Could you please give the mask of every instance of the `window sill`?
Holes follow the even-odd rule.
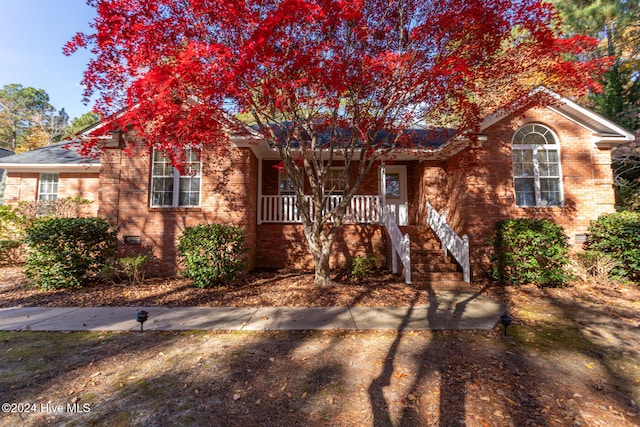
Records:
[[[200,207],[149,207],[149,212],[199,212],[203,209]]]
[[[553,208],[560,209],[564,209],[566,205],[547,205],[531,206],[527,206],[517,205],[514,207],[522,209],[555,209]]]

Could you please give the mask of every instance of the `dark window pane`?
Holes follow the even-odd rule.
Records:
[[[517,206],[535,206],[535,186],[533,178],[515,178],[516,202]]]
[[[386,174],[385,177],[386,187],[385,194],[387,199],[400,199],[400,191],[399,174],[395,173],[396,174]]]

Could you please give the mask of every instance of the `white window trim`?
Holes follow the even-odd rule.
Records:
[[[290,183],[291,187],[295,187],[289,178],[285,170],[283,168],[282,170],[278,170],[278,191],[279,195],[283,195],[287,196],[294,195],[296,194],[295,189],[295,188],[291,190],[286,190],[286,188],[283,192],[283,183],[288,182]]]
[[[511,174],[513,181],[514,201],[517,207],[524,208],[545,208],[564,207],[564,196],[562,174],[562,162],[560,146],[558,137],[552,129],[539,123],[527,123],[519,128],[514,135],[512,139],[511,150],[531,150],[533,158],[532,160],[534,173],[533,177],[534,181],[534,191],[535,205],[518,205],[515,187],[515,182],[516,178],[525,178],[515,176],[513,170],[513,156],[512,159],[512,167]],[[537,153],[541,150],[546,151],[550,149],[556,150],[558,157],[558,174],[557,179],[559,184],[560,204],[556,205],[545,205],[541,204],[542,196],[542,191],[540,181],[539,165]],[[533,125],[542,127],[548,130],[554,139],[555,144],[517,144],[513,142],[516,136],[521,129],[529,125]],[[557,177],[544,177],[547,178],[555,178]]]
[[[173,167],[173,182],[172,205],[157,205],[153,204],[154,184],[154,178],[163,178],[163,176],[155,176],[153,173],[153,169],[155,154],[158,150],[154,148],[152,153],[151,162],[151,174],[150,191],[149,195],[150,199],[149,203],[151,208],[181,208],[200,207],[202,202],[202,156],[200,156],[200,161],[199,174],[194,176],[200,179],[198,191],[199,192],[198,205],[179,205],[180,187],[180,177],[188,177],[180,174],[177,168]]]
[[[335,189],[331,186],[329,182],[327,182],[328,176],[325,179],[325,181],[323,191],[324,194],[329,194],[330,191],[332,195],[343,195],[345,190],[346,189]],[[341,175],[345,173],[345,167],[335,166],[328,168],[327,174],[330,171],[339,171],[340,176]],[[346,180],[345,182],[345,187],[346,185]],[[329,186],[329,188],[326,187]]]
[[[50,171],[45,173],[40,173],[38,180],[38,188],[37,201],[53,201],[58,199],[59,191],[59,173],[55,172],[51,173]],[[55,193],[42,192],[42,186],[43,182],[45,182],[44,178],[47,177],[47,178],[52,176],[55,177],[56,189]],[[43,200],[42,196],[50,196],[52,195],[56,196],[51,199]],[[49,180],[45,181],[49,183]]]

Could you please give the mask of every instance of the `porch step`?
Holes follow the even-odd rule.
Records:
[[[411,248],[410,248],[412,252],[438,252],[442,253],[443,251],[440,242],[436,241],[423,241],[415,242],[412,240],[411,243]],[[409,237],[413,239],[415,237],[411,236]]]
[[[412,264],[411,262],[412,271],[423,272],[458,272],[459,270],[457,263],[452,262],[444,260],[435,260],[431,261],[427,260],[414,260],[412,257]]]
[[[407,230],[410,236],[411,242],[411,262],[412,282],[417,288],[424,289],[459,290],[470,290],[471,288],[469,283],[464,282],[461,269],[455,260],[443,252],[441,244],[432,229],[428,225],[422,226],[414,226]]]
[[[414,271],[412,268],[412,281],[416,280],[417,281],[463,281],[463,274],[460,272],[430,272]]]
[[[418,249],[411,249],[411,255],[426,257],[438,257],[438,256],[442,257],[446,256],[443,251],[442,248],[438,247],[437,248],[431,249],[422,249],[424,248]]]

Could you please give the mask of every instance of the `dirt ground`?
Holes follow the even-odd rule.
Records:
[[[336,277],[335,286],[320,289],[314,286],[312,273],[293,271],[262,271],[251,273],[236,285],[202,289],[195,288],[189,280],[181,278],[148,278],[139,287],[126,284],[111,284],[107,282],[97,282],[85,287],[44,292],[29,285],[20,268],[0,268],[0,307],[23,306],[48,306],[53,307],[76,306],[161,306],[169,307],[188,306],[327,306],[407,306],[411,304],[427,304],[428,292],[408,286],[397,276],[384,272],[369,280],[351,281],[342,276]]]
[[[0,332],[0,400],[8,405],[0,415],[0,425],[118,425],[346,426],[640,426],[640,290],[637,285],[578,283],[563,289],[539,289],[533,286],[506,288],[488,283],[475,283],[473,290],[504,302],[515,319],[505,338],[499,325],[490,331],[384,331],[218,332],[72,333]],[[182,279],[150,279],[138,287],[98,284],[93,287],[45,293],[28,287],[19,269],[4,269],[0,271],[0,306],[33,306],[146,305],[313,306],[348,305],[364,306],[429,304],[429,289],[417,289],[383,273],[373,280],[353,283],[343,279],[336,286],[321,290],[313,288],[311,275],[293,272],[262,272],[248,277],[244,286],[199,291]]]

